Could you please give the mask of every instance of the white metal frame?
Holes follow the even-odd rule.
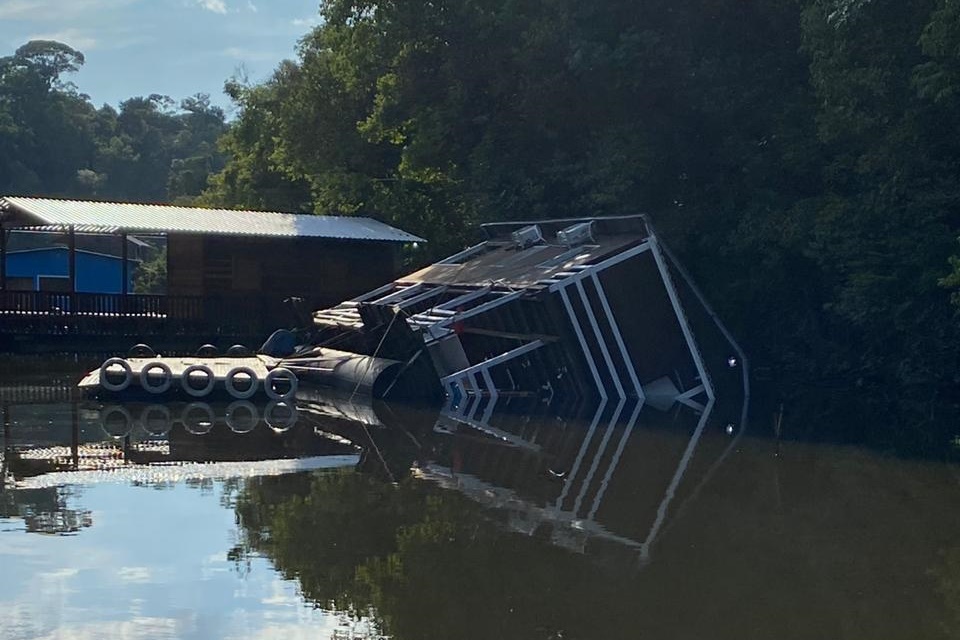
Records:
[[[715,400],[714,390],[710,377],[683,309],[677,292],[655,235],[651,234],[649,238],[650,247],[676,316],[688,347],[697,369],[707,397],[711,401]]]
[[[600,348],[603,357],[620,398],[626,398],[625,390],[619,378],[619,374],[616,369],[594,313],[592,309],[581,280],[577,280],[575,284],[579,294],[589,321]]]
[[[437,264],[458,264],[465,259],[483,251],[487,246],[489,242],[485,241],[467,248],[438,262]]]
[[[582,351],[586,359],[587,363],[595,382],[598,392],[601,396],[601,400],[605,402],[608,398],[607,392],[601,378],[595,361],[587,343],[581,326],[573,308],[565,286],[559,289],[560,295],[566,309],[568,316],[580,343]]]
[[[458,384],[462,386],[462,380],[468,377],[472,378],[477,375],[482,375],[491,368],[509,361],[527,353],[535,350],[545,345],[544,341],[536,340],[525,344],[454,373],[442,378],[441,382],[445,387],[450,384]],[[489,380],[489,375],[486,375],[484,380]],[[476,385],[478,389],[480,385]]]
[[[645,400],[645,396],[631,357],[621,333],[620,329],[599,278],[596,272],[590,275],[613,333],[619,350],[627,368],[630,379],[638,398],[642,404]]]

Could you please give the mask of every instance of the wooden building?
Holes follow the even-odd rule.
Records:
[[[67,321],[71,316],[100,317],[99,327],[85,320],[85,331],[133,334],[143,330],[142,321],[134,328],[123,328],[122,317],[156,318],[159,331],[196,332],[207,326],[217,335],[255,335],[290,322],[282,300],[300,296],[310,309],[325,306],[386,283],[396,276],[401,246],[424,240],[371,218],[312,215],[17,197],[0,198],[0,332],[23,331],[45,332],[37,318],[50,311],[59,313],[58,327],[67,326],[71,332],[81,332]],[[149,239],[161,260],[165,257],[163,289],[146,292],[140,287],[117,287],[115,291],[92,292],[77,284],[83,280],[78,261],[78,237],[113,236],[122,270],[117,282],[131,282],[130,238]],[[56,245],[69,251],[67,283],[57,282],[56,291],[19,291],[9,274],[8,241],[13,232],[26,230],[59,235]],[[197,335],[211,335],[205,329]]]

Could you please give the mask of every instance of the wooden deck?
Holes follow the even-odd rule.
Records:
[[[123,352],[136,343],[145,342],[157,349],[189,354],[205,343],[212,343],[223,349],[237,343],[257,346],[276,329],[293,327],[296,323],[292,309],[282,296],[264,295],[183,296],[0,291],[0,352]],[[304,308],[311,309],[333,301],[305,300]]]

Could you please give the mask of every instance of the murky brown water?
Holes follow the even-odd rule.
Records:
[[[0,637],[5,638],[598,638],[960,638],[960,469],[950,465],[892,458],[852,447],[775,442],[761,433],[742,432],[715,415],[677,407],[665,412],[629,404],[569,408],[559,417],[543,406],[514,403],[428,410],[354,402],[321,394],[305,394],[294,416],[281,407],[111,406],[70,400],[66,391],[83,365],[2,362],[4,489],[0,495]]]

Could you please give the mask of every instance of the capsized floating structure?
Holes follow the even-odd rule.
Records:
[[[711,372],[741,367],[746,384],[745,357],[642,215],[484,224],[485,241],[364,295],[313,313],[313,349],[284,359],[283,365],[302,377],[310,375],[310,361],[331,347],[372,358],[370,362],[383,363],[375,380],[363,375],[364,367],[354,367],[340,386],[361,386],[376,396],[403,397],[445,396],[454,407],[471,397],[502,398],[521,396],[564,400],[655,399],[658,406],[682,403],[701,410],[718,393]],[[697,321],[722,338],[706,356],[697,342]],[[325,370],[326,381],[339,377]]]

